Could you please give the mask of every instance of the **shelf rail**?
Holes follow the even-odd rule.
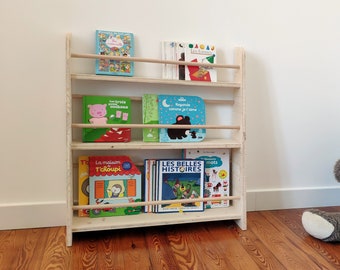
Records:
[[[191,129],[195,128],[210,129],[230,129],[239,130],[241,126],[237,125],[182,125],[160,124],[100,124],[102,125],[96,124],[95,124],[73,123],[71,127],[78,128],[89,128],[93,129],[100,128],[161,128],[182,129]]]
[[[74,210],[89,209],[100,209],[113,208],[130,207],[147,206],[154,205],[178,203],[188,203],[199,202],[218,201],[235,200],[239,200],[242,198],[239,196],[220,196],[222,197],[204,198],[199,198],[171,200],[163,200],[144,202],[132,202],[122,203],[110,204],[88,205],[75,205],[71,208]]]
[[[94,59],[104,59],[131,62],[155,63],[162,64],[187,65],[194,66],[203,66],[209,68],[224,68],[235,69],[239,70],[240,69],[240,65],[225,64],[214,64],[208,63],[190,62],[184,61],[166,60],[150,58],[133,57],[119,56],[100,55],[96,54],[89,54],[71,53],[71,57],[73,58]]]

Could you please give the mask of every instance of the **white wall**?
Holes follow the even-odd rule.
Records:
[[[220,60],[228,59],[233,46],[243,46],[247,53],[247,149],[246,166],[248,205],[249,210],[336,205],[340,204],[340,186],[334,179],[332,172],[334,163],[339,158],[340,112],[338,104],[340,97],[338,74],[340,53],[338,46],[340,41],[338,12],[340,5],[337,1],[306,0],[296,1],[245,0],[231,1],[174,0],[170,1],[147,0],[118,2],[114,1],[65,0],[54,3],[43,1],[34,1],[23,9],[17,8],[28,1],[7,1],[0,9],[2,40],[0,44],[1,62],[1,106],[2,122],[0,136],[2,147],[0,179],[0,215],[8,217],[0,222],[0,228],[36,227],[65,224],[64,210],[66,205],[65,168],[65,95],[64,36],[68,31],[73,33],[73,49],[79,52],[94,52],[93,38],[95,29],[108,29],[134,32],[136,36],[137,56],[156,58],[160,56],[159,40],[205,40],[213,42],[222,50]],[[137,75],[151,76],[154,72],[160,76],[160,71],[150,66],[149,70],[136,70]]]
[[[59,225],[65,224],[65,217],[61,211],[66,209],[65,204],[66,193],[65,180],[66,171],[65,166],[65,64],[65,33],[70,27],[71,23],[66,1],[21,1],[2,1],[0,11],[0,26],[1,32],[0,53],[1,57],[0,62],[0,107],[1,117],[0,140],[1,144],[0,167],[0,228],[14,228]]]

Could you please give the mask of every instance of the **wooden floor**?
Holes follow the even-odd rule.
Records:
[[[314,239],[305,233],[301,224],[302,209],[288,210],[248,212],[248,231],[241,231],[232,221],[215,222],[144,228],[128,230],[117,230],[74,234],[72,247],[65,247],[65,227],[52,228],[0,231],[0,268],[8,270],[17,269],[39,270],[44,269],[125,269],[129,270],[160,269],[205,269],[209,270],[218,269],[226,270],[233,269],[251,270],[256,269],[296,269],[300,270],[325,269],[340,269],[340,243],[327,243]],[[340,211],[340,207],[322,208],[331,211]]]

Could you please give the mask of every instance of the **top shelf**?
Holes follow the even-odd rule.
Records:
[[[244,54],[243,48],[239,47],[235,48],[235,64],[222,64],[200,63],[181,61],[176,61],[152,58],[132,57],[105,55],[86,53],[77,53],[71,52],[70,41],[71,43],[71,34],[67,34],[67,60],[69,63],[71,59],[107,59],[119,61],[139,62],[144,63],[162,64],[179,65],[202,66],[212,68],[216,68],[233,70],[237,73],[242,72],[242,67],[240,61],[239,62],[240,56]],[[204,87],[221,87],[225,88],[238,89],[242,87],[242,85],[237,75],[235,81],[209,82],[196,81],[176,80],[156,78],[138,77],[113,76],[105,75],[99,75],[80,73],[70,74],[71,79],[76,80],[99,81],[138,83],[173,85],[193,86]]]
[[[217,87],[240,88],[241,84],[237,82],[211,82],[189,81],[181,80],[159,79],[152,78],[136,77],[110,76],[100,75],[86,74],[71,74],[71,78],[77,80],[103,81],[121,82],[140,83],[158,84],[171,85],[184,85],[188,86]]]

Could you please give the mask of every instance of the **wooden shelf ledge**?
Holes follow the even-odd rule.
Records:
[[[149,150],[157,149],[161,150],[176,149],[195,149],[218,148],[241,148],[242,144],[240,141],[231,139],[205,139],[201,142],[181,142],[175,143],[171,142],[167,143],[155,142],[148,142],[138,141],[110,143],[99,142],[95,143],[72,142],[71,146],[72,150],[134,150],[140,150],[144,149]]]

